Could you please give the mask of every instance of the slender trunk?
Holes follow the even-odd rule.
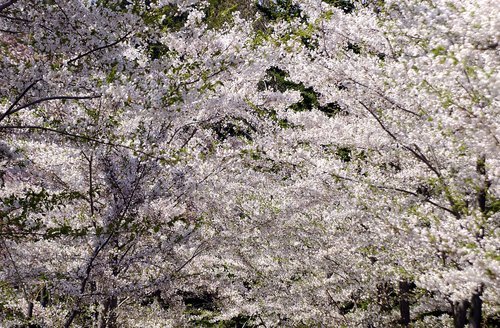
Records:
[[[482,286],[477,292],[473,294],[471,301],[470,322],[470,327],[473,328],[480,328],[482,319],[482,298],[481,300],[482,292]]]
[[[479,189],[477,195],[477,200],[479,208],[484,215],[486,212],[486,198],[488,189],[490,184],[486,176],[486,166],[485,164],[486,160],[484,155],[483,155],[478,158],[476,165],[476,172],[482,176],[483,184]]]
[[[42,307],[47,307],[49,303],[49,299],[50,297],[49,292],[46,287],[47,286],[43,286],[42,290],[40,292],[38,299],[41,304]]]
[[[96,310],[95,310],[93,314],[93,323],[92,327],[95,328],[99,327],[98,326],[99,316],[99,303],[97,300],[93,302]],[[93,293],[94,294],[97,290],[97,284],[95,281],[91,281],[90,286],[91,293]]]
[[[410,304],[409,299],[410,285],[408,281],[403,280],[399,282],[399,287],[400,299],[399,303],[400,311],[400,322],[404,327],[408,327],[410,322]]]
[[[74,310],[71,311],[64,325],[64,328],[69,328],[72,324],[73,321],[78,313],[78,311],[74,309]]]
[[[478,206],[483,216],[483,218],[487,218],[487,208],[486,203],[488,190],[491,184],[487,177],[486,164],[486,159],[485,155],[482,155],[478,158],[476,166],[476,170],[482,177],[483,181],[483,185],[479,189],[477,195],[477,200]],[[471,302],[470,321],[470,327],[475,328],[479,328],[481,324],[482,318],[482,300],[481,298],[483,291],[484,286],[482,284],[478,289],[472,296]],[[480,226],[478,231],[476,237],[479,243],[483,239],[484,235],[484,226]]]
[[[106,326],[106,319],[107,307],[107,303],[108,302],[105,301],[101,302],[98,321],[97,327],[100,328],[105,328]]]
[[[454,327],[457,328],[464,328],[467,322],[467,312],[470,306],[470,305],[469,301],[465,300],[464,301],[456,302],[453,307],[454,317]]]
[[[382,312],[386,312],[391,310],[391,299],[392,287],[386,282],[384,282],[377,285],[378,293],[378,303],[380,306]]]
[[[118,327],[116,322],[117,320],[116,309],[118,304],[118,300],[116,296],[112,296],[106,300],[102,304],[102,309],[99,314],[98,327],[101,328],[114,328]]]
[[[29,301],[28,304],[27,313],[27,317],[28,319],[32,319],[33,315],[33,310],[34,306],[33,302]]]

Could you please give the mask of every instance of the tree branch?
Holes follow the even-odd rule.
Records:
[[[94,262],[101,251],[109,242],[111,238],[114,234],[114,231],[111,231],[105,241],[96,246],[88,263],[86,267],[85,274],[81,282],[80,289],[80,293],[79,298],[84,293],[88,280],[90,277]],[[64,326],[65,328],[69,328],[80,309],[76,308],[70,312]]]
[[[418,198],[422,198],[421,197],[418,193],[407,190],[401,188],[381,185],[372,184],[370,185],[378,189],[390,190],[414,196]],[[437,203],[433,201],[426,197],[422,200],[432,205],[453,215],[456,217],[459,217],[459,214],[455,211]],[[342,176],[335,174],[333,174],[333,176],[339,179],[340,179],[357,183],[363,183],[360,181],[355,179]]]
[[[38,82],[42,80],[38,79],[37,79],[29,85],[25,89],[14,101],[4,114],[3,113],[0,117],[0,122],[6,117],[14,112],[13,111],[14,108],[18,103],[25,95],[30,89],[34,87],[34,85]]]
[[[353,79],[349,79],[353,82],[369,90],[374,92],[379,96],[397,108],[407,113],[417,117],[423,116],[415,112],[405,108],[401,105],[397,103],[381,92],[372,88],[367,85],[357,81]]]
[[[2,14],[0,14],[0,17],[3,18],[11,20],[23,22],[27,23],[31,23],[34,22],[27,19],[16,17],[6,15]]]
[[[401,143],[394,133],[390,131],[376,114],[366,105],[362,101],[358,101],[375,119],[382,128],[393,140],[402,145],[402,147],[410,152],[418,159],[426,165],[431,171],[435,173],[437,177],[442,178],[441,174],[438,169],[433,166],[427,158],[420,150],[420,148],[415,144],[416,150],[408,146]]]
[[[156,159],[162,159],[162,157],[158,157],[151,154],[134,148],[126,145],[121,144],[117,144],[110,142],[100,140],[89,136],[81,135],[66,131],[46,127],[31,125],[0,125],[0,130],[5,129],[31,129],[38,130],[55,133],[69,137],[75,138],[98,143],[104,145],[115,147],[124,148],[148,157]]]
[[[1,12],[5,9],[16,3],[19,0],[10,0],[6,2],[7,3],[0,4],[0,12]]]
[[[67,65],[71,65],[76,61],[95,52],[109,48],[125,40],[131,33],[132,32],[128,32],[127,34],[115,41],[109,44],[92,49],[73,58],[67,61]]]
[[[92,96],[55,96],[42,98],[21,106],[15,109],[10,111],[9,115],[17,112],[21,110],[32,106],[46,101],[59,100],[79,100],[92,99],[99,98],[102,96],[100,95],[94,95]]]

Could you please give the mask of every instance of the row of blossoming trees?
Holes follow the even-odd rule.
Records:
[[[333,0],[270,1],[122,0],[2,0],[0,10],[0,325],[8,327],[461,327],[492,327],[500,323],[500,46],[500,5],[496,0],[363,1]]]

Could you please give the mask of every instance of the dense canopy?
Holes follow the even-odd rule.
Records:
[[[0,0],[0,327],[328,327],[499,327],[500,318],[500,4],[497,0],[225,0]]]

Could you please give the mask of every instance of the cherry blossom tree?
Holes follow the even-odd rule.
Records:
[[[325,0],[230,2],[184,0],[130,1],[45,1],[31,0],[0,3],[1,55],[0,104],[0,323],[7,325],[126,327],[229,326],[304,327],[466,326],[494,325],[499,313],[499,202],[498,49],[499,5],[493,0],[444,1],[330,1]]]
[[[231,90],[218,94],[213,91],[225,81],[229,84],[245,69],[243,43],[249,30],[243,21],[233,29],[208,30],[203,21],[204,5],[194,1],[129,3],[120,1],[84,2],[28,2],[13,3],[1,10],[6,33],[3,39],[1,134],[5,136],[2,142],[2,286],[6,301],[2,305],[2,319],[12,323],[51,326],[85,325],[90,321],[100,327],[113,327],[126,322],[133,324],[155,320],[165,312],[167,323],[182,319],[183,293],[191,292],[189,280],[196,274],[187,268],[201,253],[209,250],[214,242],[211,231],[198,202],[203,197],[196,192],[205,181],[229,165],[232,154],[218,151],[221,144],[232,143],[232,151],[240,146],[226,136],[254,129],[253,118],[243,111],[239,98],[230,96]],[[160,307],[158,314],[141,311],[153,301]]]
[[[358,5],[355,10],[334,7],[322,1],[301,1],[297,3],[302,13],[295,20],[275,25],[275,33],[266,40],[271,44],[279,44],[281,59],[276,64],[297,85],[301,84],[321,95],[320,104],[311,112],[299,112],[292,106],[278,112],[278,117],[296,128],[282,131],[283,143],[278,146],[279,154],[272,157],[276,161],[282,160],[287,148],[293,153],[294,164],[302,168],[309,164],[309,173],[298,180],[301,193],[284,196],[290,201],[309,214],[302,225],[310,227],[323,216],[305,201],[308,188],[318,192],[316,199],[324,197],[326,204],[338,203],[320,220],[337,233],[328,232],[333,244],[323,241],[324,250],[337,253],[325,268],[342,268],[350,287],[358,285],[360,293],[368,296],[362,304],[363,297],[353,293],[342,299],[343,304],[333,297],[329,308],[340,316],[355,313],[358,323],[351,317],[346,322],[357,325],[378,323],[383,325],[416,321],[437,324],[436,320],[445,320],[442,324],[463,327],[467,320],[473,326],[479,326],[486,309],[488,317],[494,317],[498,311],[498,262],[495,254],[498,249],[497,191],[495,186],[498,139],[495,119],[498,102],[497,86],[498,44],[496,4],[488,1],[470,1],[458,5],[437,1],[427,4],[409,1],[372,6]],[[307,265],[311,273],[330,280],[328,269],[315,269],[314,265]],[[328,119],[322,112],[326,104],[336,104],[337,113]],[[349,269],[353,266],[360,271],[359,275],[366,284],[357,284]],[[390,295],[399,295],[399,314],[392,313],[396,306]],[[299,241],[297,232],[291,237],[285,233],[285,240]],[[344,235],[348,234],[346,243],[339,243],[339,232]],[[334,283],[330,288],[346,292],[346,288]],[[339,222],[332,221],[331,216],[340,211]],[[362,263],[357,262],[353,253],[360,255]],[[316,288],[313,298],[322,294]],[[373,317],[380,310],[385,316]],[[280,231],[284,224],[275,224]],[[413,310],[410,315],[410,298]],[[294,223],[292,229],[302,224]]]

